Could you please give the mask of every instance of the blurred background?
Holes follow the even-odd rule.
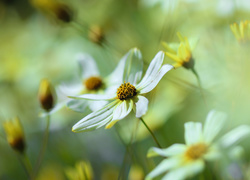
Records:
[[[228,113],[228,121],[225,131],[241,124],[249,124],[249,106],[250,98],[249,43],[240,44],[235,37],[230,28],[230,24],[248,20],[250,16],[250,2],[245,0],[120,0],[29,0],[0,0],[0,120],[3,122],[18,116],[23,126],[26,146],[26,152],[32,167],[36,162],[37,157],[41,148],[47,119],[40,115],[43,111],[39,104],[38,95],[39,84],[42,78],[46,78],[56,87],[60,84],[74,80],[80,74],[75,55],[80,52],[87,53],[94,57],[101,73],[105,77],[114,69],[122,56],[135,46],[142,51],[145,71],[157,52],[161,50],[165,50],[161,43],[179,42],[176,32],[180,32],[189,39],[197,37],[198,41],[192,53],[195,63],[195,68],[200,78],[202,89],[199,88],[196,77],[190,70],[181,67],[167,73],[156,88],[148,95],[149,101],[149,109],[144,119],[152,130],[163,147],[167,147],[175,143],[184,143],[184,123],[190,121],[204,122],[207,113],[213,108]],[[149,173],[162,158],[146,158],[147,151],[151,147],[156,145],[146,128],[132,115],[116,124],[113,128],[106,130],[102,128],[94,131],[83,133],[73,133],[71,129],[73,125],[90,112],[90,109],[79,114],[65,107],[51,115],[48,144],[36,179],[80,179],[79,174],[84,168],[85,176],[81,179],[100,179],[104,180],[119,179],[141,180]],[[27,179],[25,172],[17,152],[13,151],[7,142],[3,127],[1,127],[0,138],[0,180],[21,179]],[[224,163],[221,169],[214,170],[223,179],[248,179],[250,154],[244,153],[239,165],[235,168],[240,175],[235,178],[230,172],[231,164]],[[250,147],[246,140],[241,144],[248,153]],[[165,58],[165,63],[173,64],[171,59]]]

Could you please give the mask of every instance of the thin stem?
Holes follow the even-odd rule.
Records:
[[[202,89],[202,87],[201,83],[200,78],[197,72],[193,67],[191,70],[193,72],[197,79],[198,84],[201,94],[201,95],[206,106],[207,106],[207,104],[204,93]]]
[[[29,174],[30,179],[33,179],[32,170],[32,166],[30,160],[27,155],[25,151],[23,155],[23,156],[22,160],[23,158],[23,162],[27,170],[27,171]]]
[[[49,134],[50,119],[50,115],[48,112],[47,117],[47,123],[43,138],[42,146],[41,147],[37,161],[35,167],[34,173],[34,177],[35,177],[40,167],[42,160],[44,156],[45,151],[47,146]]]
[[[28,179],[32,180],[32,177],[31,172],[25,161],[25,159],[24,154],[19,154],[21,153],[17,152],[16,155],[25,172],[26,176],[27,174]]]
[[[161,148],[162,148],[158,141],[153,133],[150,129],[142,118],[139,118],[145,126],[152,136],[154,140],[160,149]]]

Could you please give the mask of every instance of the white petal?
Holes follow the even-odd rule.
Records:
[[[208,113],[210,114],[208,114],[205,122],[203,136],[204,134],[204,141],[209,144],[209,142],[210,144],[213,140],[218,134],[223,127],[226,117],[227,117],[225,113],[213,110]]]
[[[131,99],[127,101],[125,100],[116,106],[113,114],[113,120],[118,120],[122,119],[130,113],[132,109],[133,105],[133,101]]]
[[[71,98],[75,99],[79,99],[94,100],[100,101],[107,100],[111,100],[115,99],[116,95],[117,94],[102,95],[104,94],[82,94],[84,95],[74,96],[68,96]]]
[[[176,167],[179,163],[180,165],[180,159],[178,158],[171,158],[163,160],[160,164],[147,175],[145,179],[148,180],[150,180],[155,177],[171,169]]]
[[[79,64],[81,75],[82,78],[85,79],[92,76],[99,76],[99,71],[98,69],[95,61],[90,55],[82,53],[79,53],[76,58]]]
[[[221,152],[218,148],[217,146],[210,146],[208,152],[206,152],[205,156],[204,154],[204,159],[207,161],[214,161],[220,158],[221,156]]]
[[[155,75],[160,69],[162,65],[164,58],[164,54],[161,50],[160,53],[159,51],[151,62],[142,80],[141,81],[138,85],[138,87],[139,87],[146,82],[147,82],[150,77]]]
[[[131,99],[127,101],[124,101],[118,104],[115,108],[113,112],[113,116],[112,121],[109,122],[109,124],[107,124],[106,128],[111,128],[117,121],[122,119],[126,117],[131,111],[133,107],[133,102]]]
[[[66,84],[64,83],[60,85],[57,87],[56,88],[56,92],[59,99],[67,99],[67,96],[74,95],[78,95],[83,91],[84,87],[82,84],[83,83],[78,82],[80,83],[70,84]]]
[[[108,86],[110,86],[114,84],[119,84],[119,85],[123,83],[124,79],[123,80],[125,65],[125,63],[130,60],[127,60],[130,58],[131,54],[137,51],[137,49],[133,48],[135,49],[131,49],[126,55],[124,55],[113,72],[106,78],[105,78],[107,81]]]
[[[81,113],[85,111],[88,104],[88,101],[87,100],[83,100],[82,98],[82,100],[78,100],[72,99],[71,101],[70,99],[67,103],[67,107],[74,111],[78,112],[82,112]]]
[[[143,96],[138,96],[138,100],[135,104],[135,113],[137,118],[139,118],[146,114],[148,107],[148,99]]]
[[[90,109],[90,110],[95,111],[99,110],[100,109],[105,106],[108,102],[109,101],[88,101],[88,105]]]
[[[124,69],[123,80],[124,81],[129,82],[134,85],[138,83],[140,80],[142,75],[143,67],[143,62],[141,52],[136,48],[135,48],[131,50],[127,53],[127,55]]]
[[[232,145],[238,142],[242,139],[249,135],[250,133],[250,127],[246,125],[242,125],[232,130],[223,136],[220,141],[223,147],[227,147]]]
[[[105,121],[111,120],[114,108],[115,108],[115,105],[119,102],[117,101],[113,101],[101,109],[97,111],[95,111],[86,116],[73,126],[72,131],[76,132],[80,132],[90,130],[97,127],[95,126],[98,125],[103,122],[104,122],[108,123]]]
[[[197,174],[201,172],[204,168],[204,162],[202,160],[198,160],[191,163],[181,167],[177,168],[176,169],[171,171],[161,179],[164,180],[184,180]]]
[[[160,155],[166,157],[177,155],[182,153],[186,150],[186,146],[182,144],[175,144],[167,148],[163,149],[158,148],[154,147],[150,148],[147,154],[147,157],[150,157]]]
[[[187,122],[186,124],[185,122],[185,141],[187,145],[195,144],[196,143],[201,141],[202,139],[202,124],[200,123],[191,122]]]
[[[161,69],[155,74],[148,78],[147,81],[146,81],[139,87],[136,86],[136,88],[140,91],[140,95],[141,94],[149,92],[154,89],[161,79],[169,70],[173,69],[173,66],[171,65],[166,64],[164,65],[163,65]]]

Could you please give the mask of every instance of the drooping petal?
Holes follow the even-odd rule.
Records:
[[[143,78],[139,84],[136,86],[139,88],[148,81],[149,78],[150,80],[150,77],[155,76],[155,75],[160,69],[162,65],[164,58],[164,54],[161,50],[160,53],[159,51],[151,62]]]
[[[155,177],[171,169],[176,167],[179,163],[180,165],[180,161],[182,161],[178,158],[170,158],[168,159],[163,160],[155,169],[154,169],[146,176],[145,180],[150,180]]]
[[[109,101],[88,101],[88,105],[90,109],[90,110],[95,111],[99,110],[100,109],[105,106],[108,102]]]
[[[95,61],[90,55],[82,53],[79,53],[76,57],[77,60],[79,64],[80,70],[81,75],[82,79],[85,79],[92,76],[99,76],[99,71],[98,69]]]
[[[130,100],[121,102],[116,106],[113,112],[113,116],[112,121],[108,124],[106,126],[107,129],[111,128],[117,121],[122,119],[126,117],[131,111],[133,107],[133,102],[130,98]]]
[[[189,164],[188,164],[185,166],[180,167],[175,169],[176,170],[172,170],[163,177],[162,180],[183,180],[193,176],[201,172],[204,168],[204,162],[202,160],[198,160],[193,162]]]
[[[148,78],[148,81],[147,81],[139,88],[138,89],[141,95],[142,94],[149,92],[154,89],[164,75],[170,70],[174,68],[172,65],[166,64],[164,65],[163,65],[159,72],[158,72],[153,76]]]
[[[102,124],[105,125],[106,122],[107,123],[112,119],[112,115],[115,107],[118,102],[118,100],[116,101],[114,101],[108,104],[101,109],[93,112],[86,116],[73,126],[72,131],[77,132],[81,132],[91,130],[96,128],[101,126],[97,126],[99,125]],[[105,123],[103,123],[104,121]]]
[[[204,137],[204,141],[209,144],[210,143],[212,142],[215,137],[216,137],[223,127],[224,124],[227,116],[225,113],[213,110],[208,113],[210,114],[208,114],[205,122],[203,135]]]
[[[223,136],[220,140],[221,145],[224,147],[233,146],[231,145],[235,144],[247,136],[250,135],[250,127],[246,125],[242,125],[232,130]]]
[[[70,98],[77,99],[82,99],[91,100],[100,101],[107,100],[111,100],[115,99],[116,95],[117,94],[109,94],[105,95],[101,94],[82,94],[84,95],[74,96],[69,96]]]
[[[186,149],[186,146],[183,144],[175,144],[167,148],[163,149],[158,148],[154,147],[150,148],[147,154],[147,158],[148,157],[158,156],[158,155],[166,157],[173,156],[183,153]]]
[[[139,118],[146,114],[148,107],[148,99],[143,96],[138,96],[138,100],[139,101],[135,102],[135,108],[134,106],[135,112],[135,114],[137,118]]]
[[[137,84],[140,80],[142,75],[143,69],[143,62],[141,52],[136,48],[135,48],[131,50],[127,53],[127,55],[125,63],[123,78],[123,81],[128,82],[129,82],[133,85]]]
[[[185,128],[185,141],[187,145],[195,144],[196,143],[201,141],[202,139],[202,124],[197,122],[196,123],[194,122],[188,122],[184,124]]]
[[[71,99],[73,100],[69,100],[66,105],[67,105],[67,107],[74,111],[78,112],[82,112],[80,113],[84,112],[88,104],[88,101],[83,99],[81,100]]]

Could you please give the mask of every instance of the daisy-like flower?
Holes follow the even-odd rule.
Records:
[[[57,108],[55,108],[55,111],[59,109],[66,104],[71,109],[78,112],[83,112],[87,106],[93,111],[98,109],[104,106],[108,102],[104,101],[94,102],[96,101],[77,100],[68,98],[68,96],[75,96],[87,93],[90,94],[100,94],[107,93],[114,90],[122,81],[123,74],[123,70],[125,65],[125,61],[130,58],[131,60],[138,55],[138,50],[135,48],[129,51],[120,61],[115,70],[108,76],[103,78],[100,73],[96,64],[94,60],[90,55],[84,54],[78,54],[77,59],[79,64],[81,77],[73,84],[67,84],[69,85],[64,84],[60,85],[57,89],[57,93],[61,102],[59,103]]]
[[[250,21],[248,20],[244,21],[241,21],[239,24],[235,23],[231,24],[230,27],[236,39],[240,42],[246,42],[250,40]]]
[[[167,173],[161,178],[164,180],[182,180],[195,175],[203,170],[205,165],[205,161],[213,161],[219,159],[222,154],[222,150],[234,144],[244,137],[250,134],[250,127],[245,125],[240,126],[231,131],[215,142],[214,141],[216,137],[223,128],[226,117],[225,113],[214,111],[210,111],[206,119],[204,127],[202,129],[202,124],[198,122],[191,122],[185,123],[185,138],[186,144],[175,144],[165,149],[156,148],[154,147],[149,149],[148,156],[149,157],[160,155],[160,156],[167,157],[167,159],[163,160],[157,167],[146,176],[146,180],[149,180],[163,173]]]
[[[177,35],[180,41],[180,44],[173,43],[169,44],[165,43],[167,42],[162,42],[162,45],[166,48],[167,52],[164,53],[168,56],[168,57],[176,62],[173,66],[176,68],[183,66],[184,67],[187,69],[194,69],[194,60],[192,57],[192,52],[194,48],[197,41],[196,39],[191,40],[193,41],[188,41],[187,37],[183,37],[178,31]]]
[[[124,72],[123,76],[123,80],[120,85],[117,86],[115,91],[109,94],[103,95],[86,94],[79,96],[71,97],[74,98],[81,99],[86,99],[94,101],[100,100],[111,101],[102,108],[98,110],[93,112],[82,119],[77,123],[73,127],[71,131],[78,132],[96,129],[106,125],[106,128],[110,128],[118,121],[124,118],[133,110],[137,118],[142,117],[147,111],[148,103],[148,99],[142,95],[144,95],[154,89],[161,79],[167,72],[173,68],[173,66],[168,64],[162,65],[164,58],[164,53],[159,51],[150,64],[143,78],[141,80],[143,67],[143,63],[140,51],[137,51],[137,58],[132,59],[130,58],[126,60]]]

